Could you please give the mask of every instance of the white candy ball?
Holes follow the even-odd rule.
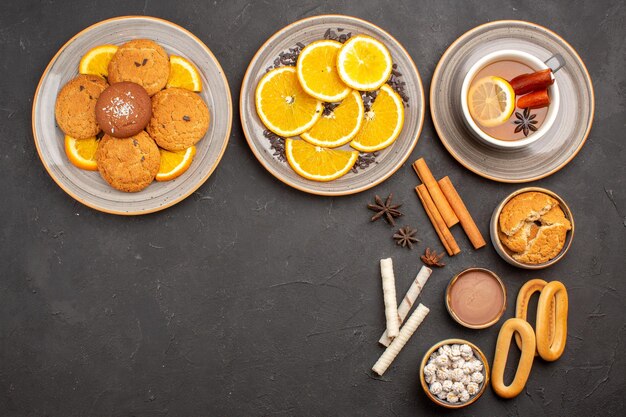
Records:
[[[473,352],[472,348],[469,345],[465,344],[461,344],[459,350],[460,348],[460,353],[462,357],[466,360],[468,360],[472,358],[473,356]]]
[[[459,382],[461,382],[464,386],[471,382],[471,378],[470,375],[464,375]]]
[[[451,403],[455,403],[458,402],[459,398],[458,395],[453,392],[448,392],[447,397],[446,395],[446,400]]]
[[[461,353],[460,346],[459,344],[453,344],[451,347],[451,354],[455,356],[460,356]]]
[[[472,396],[477,394],[479,390],[479,385],[474,382],[470,382],[466,387],[468,393]]]
[[[470,396],[467,390],[463,390],[460,394],[459,396],[459,400],[462,402],[466,402],[469,400]]]
[[[425,375],[434,375],[437,370],[437,366],[431,362],[424,367],[424,371]]]
[[[436,395],[442,392],[442,385],[440,382],[436,381],[437,382],[433,382],[430,386],[430,392],[435,395]]]
[[[439,355],[435,360],[435,364],[438,366],[443,367],[448,366],[450,362],[448,356],[446,355]]]
[[[480,372],[474,372],[471,376],[471,380],[476,383],[479,384],[483,382],[484,378],[483,374]]]
[[[465,390],[465,386],[460,382],[454,382],[452,387],[452,391],[458,394]]]
[[[476,371],[475,367],[473,362],[465,362],[464,367],[463,365],[463,370],[466,375],[469,375]]]
[[[451,380],[446,380],[442,382],[442,387],[444,391],[448,392],[452,389],[453,383]]]
[[[438,350],[438,354],[441,355],[449,356],[451,352],[451,347],[448,345],[442,345]]]
[[[458,359],[453,361],[452,364],[452,368],[464,368],[465,364],[466,363],[464,359],[460,358]]]
[[[447,368],[438,368],[436,372],[436,378],[441,381],[448,379],[449,379],[449,372]]]
[[[465,375],[463,370],[459,368],[457,368],[452,370],[451,370],[449,374],[451,380],[452,379],[454,381],[460,381],[463,377]]]

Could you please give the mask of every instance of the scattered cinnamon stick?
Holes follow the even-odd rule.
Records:
[[[448,176],[446,176],[438,182],[442,191],[458,218],[462,227],[469,239],[475,250],[487,245],[483,237],[475,223],[472,217]]]
[[[554,83],[554,76],[552,73],[551,69],[547,69],[531,73],[523,74],[514,78],[509,82],[516,95],[523,95],[535,91],[545,89]]]
[[[453,236],[446,225],[444,220],[438,210],[425,185],[420,183],[415,189],[422,204],[435,230],[448,254],[448,255],[452,256],[460,253],[460,249]]]
[[[517,102],[517,107],[525,109],[526,108],[535,109],[539,108],[546,107],[550,104],[550,99],[547,88],[529,93],[520,97]]]
[[[427,189],[437,210],[443,219],[447,227],[451,227],[460,222],[442,192],[438,184],[427,165],[424,159],[421,158],[414,162],[413,167],[418,176]]]

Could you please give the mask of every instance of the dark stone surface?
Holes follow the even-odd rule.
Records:
[[[69,1],[5,1],[0,14],[0,156],[2,171],[0,178],[0,416],[235,416],[428,415],[453,414],[461,416],[530,415],[568,416],[623,415],[626,367],[626,334],[624,296],[626,190],[624,165],[626,62],[624,2],[544,1],[426,1],[291,2],[197,1]],[[48,61],[67,39],[90,24],[116,15],[143,14],[166,18],[187,28],[207,43],[225,68],[236,105],[246,65],[262,42],[277,30],[299,18],[324,13],[342,13],[361,17],[382,26],[402,42],[416,61],[427,89],[436,63],[447,46],[470,27],[497,19],[524,19],[548,26],[568,40],[585,60],[594,81],[597,103],[594,127],[582,152],[563,170],[534,184],[555,190],[569,202],[576,219],[576,237],[565,260],[543,272],[525,272],[506,265],[490,246],[475,253],[458,227],[454,232],[464,252],[432,276],[421,298],[432,312],[381,381],[373,378],[369,370],[383,350],[376,342],[384,326],[378,259],[393,256],[398,289],[402,293],[420,266],[418,255],[427,245],[439,248],[438,240],[412,190],[417,181],[408,163],[377,189],[345,198],[320,198],[290,189],[265,172],[249,150],[239,125],[237,105],[230,144],[218,169],[194,196],[163,212],[129,219],[96,212],[72,200],[51,180],[39,160],[32,139],[30,116],[33,92]],[[473,265],[491,268],[503,277],[510,295],[506,317],[513,315],[515,293],[528,278],[561,279],[568,287],[570,299],[569,337],[565,355],[556,363],[535,362],[525,393],[507,402],[496,397],[490,388],[474,406],[450,414],[430,403],[418,385],[418,366],[425,349],[441,339],[460,336],[476,343],[492,358],[498,327],[475,332],[459,327],[448,315],[442,302],[445,285],[453,274]],[[411,160],[424,155],[437,175],[451,175],[485,235],[492,208],[517,186],[487,181],[462,168],[439,144],[429,116]],[[422,243],[414,252],[394,246],[391,228],[382,223],[370,224],[366,204],[374,194],[393,192],[405,206],[401,224],[417,225]]]

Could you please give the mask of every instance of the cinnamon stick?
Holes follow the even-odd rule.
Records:
[[[442,192],[438,184],[427,165],[424,159],[421,158],[414,162],[413,167],[421,181],[426,187],[439,213],[444,220],[447,227],[451,227],[460,222]]]
[[[472,217],[448,176],[446,176],[438,182],[442,191],[458,218],[462,227],[469,239],[475,249],[478,249],[486,245],[485,241],[474,221]]]
[[[509,83],[513,89],[516,95],[520,96],[535,91],[545,89],[553,84],[555,79],[551,69],[544,69],[546,70],[537,71],[533,73],[529,73],[518,76],[509,81]]]
[[[517,102],[517,106],[520,108],[526,108],[535,109],[549,106],[551,101],[547,89],[543,89],[529,93],[520,97]]]
[[[434,228],[449,256],[452,256],[460,253],[460,249],[457,244],[453,236],[450,232],[429,193],[425,185],[420,183],[415,189],[422,204]]]

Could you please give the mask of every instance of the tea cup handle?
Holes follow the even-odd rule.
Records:
[[[566,65],[566,63],[564,59],[561,55],[557,53],[552,56],[545,61],[543,62],[553,71],[551,72],[555,73],[560,69]]]

